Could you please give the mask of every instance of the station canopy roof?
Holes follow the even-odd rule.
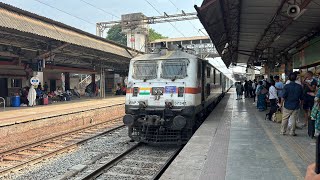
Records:
[[[319,35],[320,21],[320,0],[204,0],[200,8],[195,6],[199,18],[212,40],[224,62],[228,66],[232,63],[246,63],[250,65],[255,65],[263,63],[270,60],[271,55],[275,61],[281,61],[312,38]],[[289,10],[300,9],[297,13],[289,12]]]
[[[56,65],[83,68],[93,68],[100,67],[112,69],[127,69],[130,59],[141,52],[94,35],[56,21],[20,9],[0,2],[0,57],[18,57],[23,61],[30,61],[30,59],[43,59],[47,58]]]

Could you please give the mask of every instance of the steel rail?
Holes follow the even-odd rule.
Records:
[[[125,158],[127,154],[131,153],[132,152],[136,149],[142,145],[142,143],[137,143],[137,144],[128,149],[124,152],[113,159],[107,163],[100,167],[94,171],[90,173],[83,178],[81,179],[86,180],[94,179],[102,174],[116,164]]]
[[[182,146],[174,152],[166,162],[161,168],[160,171],[156,172],[158,173],[156,174],[151,178],[154,180],[158,180],[170,165],[172,162],[180,152],[183,148],[185,146]]]
[[[17,169],[20,169],[27,165],[36,163],[40,161],[45,158],[51,157],[55,155],[72,149],[92,139],[114,131],[123,127],[125,127],[125,125],[124,125],[117,126],[107,130],[85,138],[80,140],[75,138],[73,140],[71,139],[65,142],[67,142],[72,141],[76,139],[76,142],[73,142],[55,150],[50,151],[50,149],[47,153],[41,154],[36,154],[28,160],[6,168],[2,169],[0,169],[0,175],[2,175],[11,171],[13,171]],[[112,123],[113,121],[121,119],[123,117],[119,117],[108,121],[97,124],[84,128],[67,133],[43,140],[39,142],[34,143],[20,147],[10,150],[4,152],[0,154],[2,160],[4,156],[6,156],[11,155],[22,151],[25,150],[31,149],[35,147],[40,146],[46,143],[53,142],[53,141],[66,136],[71,135],[75,133],[79,133],[94,127],[96,126],[100,126],[104,124]]]
[[[68,132],[51,137],[35,142],[31,143],[21,146],[13,148],[8,150],[0,151],[0,159],[4,156],[9,154],[16,153],[16,152],[28,149],[31,146],[38,146],[42,144],[47,143],[55,139],[60,138],[67,135],[80,132],[98,126],[123,118],[123,116],[106,121],[100,123],[85,127]]]
[[[90,180],[95,179],[101,175],[106,172],[114,166],[120,162],[124,159],[125,159],[127,155],[131,153],[142,145],[144,144],[142,143],[137,143],[137,144],[123,152],[123,153],[119,155],[107,163],[100,167],[94,171],[88,174],[84,177],[83,176],[82,180]],[[159,179],[175,158],[180,152],[183,148],[183,145],[176,150],[174,152],[161,167],[160,170],[150,179]]]

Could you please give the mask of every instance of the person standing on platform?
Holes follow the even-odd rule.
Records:
[[[251,98],[252,98],[253,94],[252,92],[253,90],[252,85],[253,83],[250,79],[248,82],[248,90],[249,92],[248,97]]]
[[[31,85],[31,89],[30,87],[27,98],[29,103],[29,106],[35,106],[36,104],[36,94],[37,96],[36,91],[33,85]]]
[[[295,73],[297,75],[297,79],[295,80],[295,84],[296,83],[302,86],[300,78],[300,72],[296,71],[292,73]],[[300,109],[298,113],[298,118],[295,120],[297,120],[296,123],[296,128],[298,129],[302,129],[301,127],[297,126],[298,121],[299,123],[299,119]],[[288,124],[289,129],[291,127],[293,123],[292,124],[292,119],[290,116]],[[289,84],[290,82],[290,80],[287,80],[285,84]]]
[[[284,85],[280,80],[280,77],[278,76],[276,76],[274,77],[275,81],[275,87],[277,91],[277,95],[278,97],[279,103],[281,103],[282,93],[282,92]]]
[[[249,95],[249,86],[247,85],[249,85],[247,80],[245,80],[244,87],[245,97],[246,99]]]
[[[319,89],[314,100],[315,105],[313,107],[311,111],[311,121],[315,121],[315,129],[314,136],[319,136],[320,128],[320,111],[319,107],[320,99],[320,89]]]
[[[277,102],[278,100],[277,91],[275,87],[275,81],[271,80],[270,84],[271,84],[270,88],[269,89],[269,93],[270,107],[271,107],[269,112],[270,113],[266,114],[266,119],[270,120],[271,122],[273,114],[277,111]]]
[[[43,86],[43,90],[46,94],[48,91],[48,85],[46,81],[45,84]]]
[[[241,82],[237,82],[236,85],[236,89],[237,97],[236,101],[237,100],[243,99],[241,97],[243,92],[243,88],[242,87]]]
[[[40,81],[39,84],[37,88],[38,89],[42,91],[42,85]]]
[[[304,116],[305,120],[305,124],[302,126],[306,127],[308,124],[310,117],[310,112],[314,104],[315,93],[317,84],[317,82],[314,78],[313,80],[313,72],[309,71],[306,74],[306,76],[303,82],[303,95],[304,99],[303,104],[303,108],[305,112]],[[309,134],[309,136],[313,137],[313,135]]]
[[[261,81],[259,81],[259,86],[257,90],[257,107],[259,110],[260,111],[265,111],[266,109],[266,94],[268,93],[267,89],[263,86],[263,82]]]
[[[256,93],[256,89],[257,83],[255,78],[252,84],[252,96],[253,94],[252,98],[253,96],[253,101],[255,102]]]
[[[295,136],[296,136],[295,132],[296,126],[296,120],[298,117],[298,112],[300,107],[300,103],[301,105],[303,101],[303,90],[300,84],[295,83],[297,77],[297,73],[290,73],[289,77],[290,83],[284,86],[283,90],[282,107],[282,111],[283,115],[282,119],[281,130],[280,134],[285,135],[288,125],[289,116],[291,119],[292,117],[292,125],[290,129],[290,135]]]

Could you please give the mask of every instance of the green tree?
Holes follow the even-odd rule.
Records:
[[[123,45],[127,46],[127,35],[122,33],[121,30],[121,25],[119,24],[120,25],[115,25],[108,30],[106,39],[116,42]]]
[[[160,39],[164,39],[169,37],[164,36],[161,34],[156,32],[154,29],[150,28],[149,31],[149,42],[156,41],[154,40]]]

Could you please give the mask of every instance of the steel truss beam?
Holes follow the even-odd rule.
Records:
[[[41,54],[36,58],[42,59],[47,58],[53,55],[55,55],[53,54],[57,51],[64,50],[62,49],[70,45],[70,43],[63,43],[63,44],[53,49],[51,49],[48,51],[42,54]]]
[[[307,5],[312,1],[310,0],[282,0],[282,1],[277,11],[270,22],[257,44],[255,48],[255,53],[260,55],[261,56],[264,50],[270,46],[273,42],[277,40],[280,36],[294,20],[294,18],[287,15],[287,10],[290,5],[298,5],[302,11],[304,9],[308,6]],[[257,57],[251,56],[248,61],[248,63],[254,63],[257,59],[258,61]]]
[[[104,31],[109,28],[110,28],[115,25],[122,24],[138,22],[143,22],[146,24],[153,24],[171,22],[182,21],[189,20],[193,20],[198,18],[197,15],[197,13],[181,13],[183,14],[178,14],[170,15],[166,14],[163,16],[144,17],[143,16],[140,20],[132,21],[126,21],[122,20],[105,22],[100,22],[96,23],[97,33],[97,35],[102,36]]]

